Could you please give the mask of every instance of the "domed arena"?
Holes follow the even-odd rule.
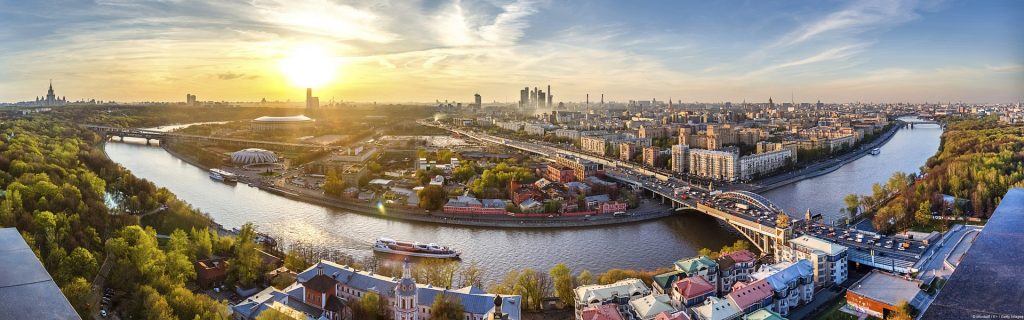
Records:
[[[256,164],[268,164],[277,162],[278,158],[274,152],[262,149],[254,148],[249,148],[247,149],[240,150],[231,154],[231,159],[234,163],[243,165]]]

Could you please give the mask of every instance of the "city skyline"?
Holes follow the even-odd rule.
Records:
[[[557,102],[583,102],[587,93],[614,101],[656,98],[660,100],[760,102],[773,95],[777,101],[822,102],[930,102],[1007,103],[1024,100],[1024,50],[1021,45],[1024,4],[1010,1],[972,2],[907,1],[767,4],[646,3],[634,5],[524,1],[493,3],[467,2],[344,4],[330,2],[174,3],[144,3],[105,1],[96,3],[0,5],[1,38],[7,49],[0,53],[5,79],[0,80],[0,102],[29,101],[39,96],[50,77],[58,83],[58,91],[70,101],[85,99],[129,101],[182,101],[187,92],[203,101],[303,100],[303,88],[281,70],[283,61],[296,57],[297,48],[316,47],[337,70],[314,91],[323,100],[395,102],[472,101],[478,92],[484,101],[517,102],[520,88],[551,85]]]

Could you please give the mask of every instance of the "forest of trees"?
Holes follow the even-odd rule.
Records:
[[[932,212],[941,217],[961,218],[970,216],[985,219],[992,214],[1002,197],[1009,188],[1024,187],[1024,125],[1001,125],[996,117],[985,118],[949,119],[947,129],[942,136],[942,142],[939,152],[928,160],[920,175],[896,172],[885,185],[875,183],[871,195],[865,195],[858,198],[849,196],[845,200],[849,211],[876,208],[872,221],[876,229],[885,233],[908,229],[931,230],[946,228],[949,221],[932,219]],[[953,196],[958,200],[951,204],[943,200],[943,195]]]
[[[13,119],[0,123],[0,183],[6,185],[0,205],[0,227],[16,227],[73,306],[85,319],[96,306],[89,304],[92,283],[105,262],[111,265],[108,287],[133,294],[126,296],[127,315],[140,318],[182,318],[225,319],[227,315],[223,304],[185,288],[185,283],[196,278],[192,259],[230,250],[234,245],[230,238],[222,239],[206,230],[212,220],[165,190],[136,177],[119,165],[109,160],[100,148],[100,136],[59,119],[72,116],[81,110],[71,108],[29,118]],[[170,236],[167,244],[161,247],[156,240],[157,233]],[[142,219],[140,227],[137,215],[149,211],[159,211]]]

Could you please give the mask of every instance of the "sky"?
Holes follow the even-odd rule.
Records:
[[[663,99],[709,102],[761,102],[766,100],[808,102],[931,102],[1006,103],[1024,100],[1024,1],[1004,0],[978,1],[898,0],[864,1],[700,1],[524,0],[440,1],[394,0],[333,1],[259,0],[235,1],[145,0],[37,1],[0,0],[0,101],[26,101],[45,94],[50,78],[57,94],[70,100],[87,99],[127,101],[184,101],[187,92],[205,101],[303,100],[306,92],[289,75],[315,73],[332,79],[313,89],[321,101],[406,102],[471,101],[476,92],[487,102],[516,101],[521,88],[551,86],[555,101],[582,101],[588,92],[593,102],[602,92],[608,101]],[[311,71],[282,61],[316,62]]]

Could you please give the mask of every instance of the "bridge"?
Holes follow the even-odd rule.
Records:
[[[793,233],[791,225],[776,225],[776,219],[779,214],[784,214],[783,210],[766,198],[753,192],[743,191],[734,191],[726,192],[707,190],[700,195],[676,194],[675,189],[667,185],[664,181],[671,181],[672,173],[652,169],[640,165],[534,143],[513,140],[475,132],[442,126],[441,128],[476,140],[497,144],[547,157],[553,157],[558,154],[566,154],[602,164],[606,167],[606,176],[637,191],[641,191],[675,208],[683,208],[699,211],[726,222],[754,244],[763,254],[772,255],[791,238]],[[659,182],[646,180],[637,177],[655,177]],[[719,194],[710,197],[714,192]],[[433,125],[429,123],[422,123],[426,125]]]
[[[96,125],[81,125],[81,127],[91,130],[101,135],[105,140],[116,137],[123,141],[125,137],[134,138],[145,139],[148,145],[153,141],[157,141],[161,143],[170,142],[211,142],[243,148],[291,149],[328,149],[331,148],[323,145],[279,142],[243,139],[184,134],[134,128],[124,128]]]

